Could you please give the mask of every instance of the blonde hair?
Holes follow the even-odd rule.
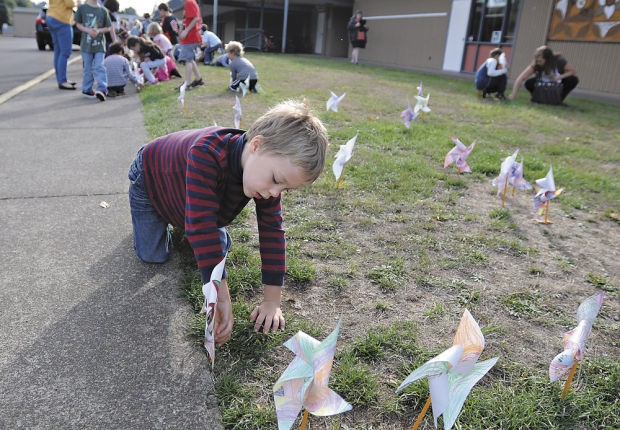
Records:
[[[230,41],[229,43],[225,45],[225,52],[228,53],[232,53],[237,56],[242,56],[244,55],[244,51],[243,46],[240,42],[234,41]]]
[[[302,168],[309,183],[314,182],[319,176],[324,168],[328,141],[327,131],[321,121],[311,113],[306,103],[293,100],[289,100],[279,104],[272,108],[256,120],[248,130],[247,137],[248,142],[260,134],[263,138],[262,150],[267,154],[284,158],[288,160],[294,165]]]
[[[163,32],[161,27],[158,23],[154,22],[147,26],[147,35],[151,36],[152,35],[162,34]]]
[[[133,28],[137,29],[141,31],[142,29],[142,23],[137,19],[135,20],[134,21]]]

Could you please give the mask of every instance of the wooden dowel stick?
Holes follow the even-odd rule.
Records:
[[[338,179],[337,183],[337,187],[338,189],[341,181],[341,180],[343,172],[342,170],[341,174]]]
[[[515,194],[515,190],[516,188],[513,184],[512,194],[513,198]]]
[[[567,380],[563,391],[560,397],[563,398],[565,397],[570,387],[573,378],[577,367],[580,361],[576,361],[571,369],[569,376]]]
[[[429,397],[426,402],[422,410],[412,428],[412,430],[416,430],[420,424],[427,411],[431,404],[431,398],[429,394]]]
[[[503,196],[502,203],[502,207],[504,207],[504,203],[507,189],[508,181],[508,177],[506,177],[505,186]]]
[[[544,224],[546,224],[548,223],[547,218],[548,220],[548,213],[550,201],[548,200],[547,199],[546,206],[545,215],[545,219]]]
[[[305,409],[304,414],[302,421],[300,430],[305,430],[306,425],[308,418],[308,410],[306,410]]]

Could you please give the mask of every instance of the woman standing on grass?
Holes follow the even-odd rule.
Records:
[[[47,25],[51,35],[54,48],[54,66],[59,89],[66,90],[75,90],[76,82],[67,82],[67,68],[68,60],[71,54],[73,38],[73,7],[75,7],[74,0],[50,0],[47,12]]]
[[[359,50],[361,48],[365,48],[368,39],[366,38],[368,29],[366,26],[366,20],[362,18],[363,15],[361,10],[357,10],[351,18],[347,27],[350,42],[352,46],[352,55],[351,62],[354,64],[358,64]]]

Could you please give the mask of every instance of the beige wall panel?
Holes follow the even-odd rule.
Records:
[[[31,11],[13,11],[13,21],[14,31],[13,35],[16,37],[35,37],[35,21],[38,15],[39,10],[35,10]]]
[[[509,78],[514,80],[532,61],[536,48],[544,44],[547,36],[553,2],[553,0],[523,0],[520,13],[515,44],[513,47],[511,65],[509,73]]]
[[[607,92],[620,93],[620,43],[582,42],[549,41],[549,47],[553,50],[562,54],[576,70],[579,81],[578,89]]]
[[[441,69],[443,62],[451,0],[400,1],[396,0],[374,1],[367,0],[355,2],[355,9],[362,9],[365,16],[397,15],[406,14],[447,12],[446,16],[441,17],[376,20],[368,21],[367,26],[369,27],[367,48],[360,50],[360,60],[401,67],[409,67],[427,69]]]

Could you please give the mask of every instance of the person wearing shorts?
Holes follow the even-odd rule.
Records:
[[[199,8],[195,0],[182,0],[185,5],[184,10],[185,15],[183,20],[184,28],[179,34],[180,41],[180,50],[178,60],[180,63],[185,65],[185,79],[186,91],[193,88],[204,84],[195,61],[195,51],[197,47],[201,42],[200,30],[202,22]],[[193,72],[195,79],[191,80]]]

